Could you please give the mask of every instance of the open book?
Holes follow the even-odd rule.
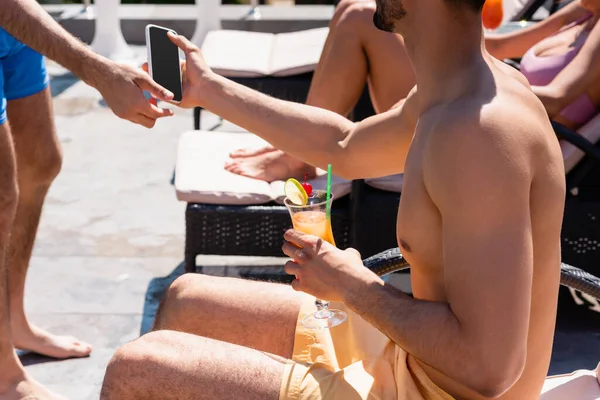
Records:
[[[269,183],[230,173],[224,169],[224,164],[229,158],[230,153],[240,148],[259,148],[265,146],[266,142],[254,135],[247,133],[235,133],[196,131],[184,132],[180,139],[177,158],[175,185],[178,199],[190,203],[196,203],[226,205],[254,205],[265,204],[273,201],[282,204],[285,197],[283,189],[285,181],[277,181]],[[334,175],[332,179],[332,191],[335,200],[351,192],[351,182],[345,180]],[[314,189],[326,189],[326,172],[319,169],[317,178],[310,181]]]
[[[229,77],[289,76],[313,71],[319,61],[328,34],[329,28],[319,28],[295,32],[275,34],[244,31],[228,30],[209,31],[202,45],[202,51],[205,59],[209,65],[216,73]]]

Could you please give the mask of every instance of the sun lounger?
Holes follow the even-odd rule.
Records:
[[[224,170],[224,164],[231,152],[241,147],[258,147],[266,143],[256,136],[245,133],[236,133],[192,131],[183,134],[180,139],[177,161],[175,184],[178,199],[188,203],[186,211],[186,238],[185,261],[187,271],[196,271],[196,255],[220,255],[281,256],[282,234],[292,225],[289,214],[283,203],[283,181],[268,183],[236,175]],[[349,232],[348,207],[351,182],[335,177],[333,187],[333,192],[336,199],[332,210],[333,229],[337,244],[341,249],[349,246]],[[324,188],[326,183],[322,172],[321,176],[311,182],[315,188]]]

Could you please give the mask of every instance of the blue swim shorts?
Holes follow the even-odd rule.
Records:
[[[19,99],[35,94],[43,90],[48,86],[49,80],[46,69],[45,60],[43,56],[18,41],[0,27],[0,125],[6,122],[7,118],[6,108],[7,106],[7,101]]]

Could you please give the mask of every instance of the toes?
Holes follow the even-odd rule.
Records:
[[[231,158],[247,158],[259,156],[277,150],[271,146],[267,146],[262,148],[256,149],[241,149],[231,152],[230,155]]]
[[[86,356],[90,354],[92,350],[92,346],[89,344],[78,339],[74,337],[69,337],[67,338],[71,343],[71,351],[72,351],[74,355],[82,356]]]
[[[263,171],[252,168],[245,168],[241,167],[235,172],[238,174],[242,176],[250,178],[259,180],[268,181],[266,174]]]
[[[74,357],[85,357],[89,356],[92,350],[92,346],[88,343],[84,342],[73,336],[68,336],[54,335],[44,331],[37,329],[32,337],[26,338],[27,339],[15,344],[16,348],[47,356],[53,358],[62,359]]]
[[[77,346],[73,348],[71,352],[71,356],[76,357],[86,357],[90,355],[92,350],[90,345],[86,346]]]
[[[240,175],[244,175],[244,171],[248,171],[248,167],[242,162],[232,162],[227,169],[229,171],[236,174]]]
[[[235,173],[235,170],[239,168],[238,163],[237,163],[234,161],[230,161],[226,163],[224,167],[227,171]]]
[[[246,157],[248,153],[248,151],[244,150],[238,150],[230,153],[230,157],[233,158]]]
[[[226,170],[230,170],[233,166],[234,164],[235,166],[235,162],[233,160],[229,160],[225,162],[224,167]]]
[[[262,149],[257,150],[253,149],[240,149],[230,153],[231,158],[245,158],[255,156],[263,153]]]

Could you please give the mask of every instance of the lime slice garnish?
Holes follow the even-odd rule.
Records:
[[[284,192],[286,196],[292,203],[296,205],[303,206],[308,203],[308,196],[305,190],[299,181],[293,178],[289,178],[285,183],[284,188]]]

